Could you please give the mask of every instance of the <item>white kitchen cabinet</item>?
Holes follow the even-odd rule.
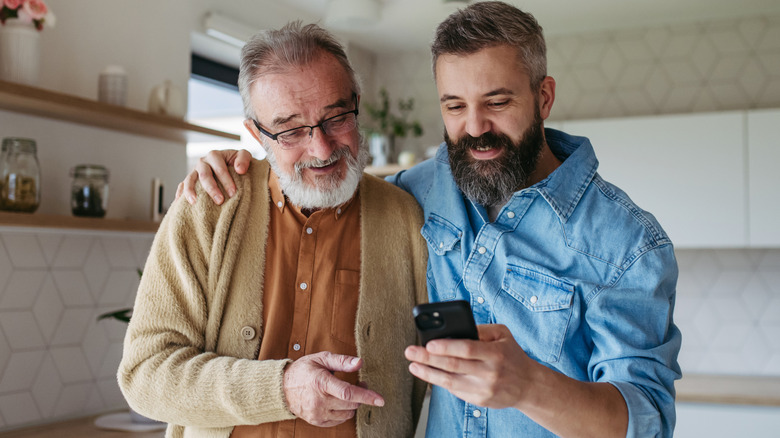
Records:
[[[600,163],[599,173],[607,180],[621,188],[642,208],[654,214],[677,247],[711,248],[743,247],[748,245],[747,200],[745,138],[744,134],[745,112],[723,112],[561,122],[557,124],[570,134],[590,137]]]
[[[747,118],[747,130],[749,173],[748,181],[749,193],[749,241],[751,247],[775,247],[780,246],[780,173],[777,168],[780,163],[780,110],[758,110],[749,112]]]
[[[677,403],[677,422],[674,434],[675,438],[730,438],[739,437],[762,438],[777,438],[780,434],[780,407],[774,406],[724,405],[716,404]]]

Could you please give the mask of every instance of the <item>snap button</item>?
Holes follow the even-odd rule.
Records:
[[[533,305],[534,304],[538,301],[538,297],[537,296],[534,296],[530,297],[530,301]]]
[[[478,249],[478,252],[481,254],[485,254],[487,250],[486,249],[484,246]]]
[[[293,346],[293,350],[298,351],[302,348],[301,347],[300,344],[296,343]]]
[[[255,329],[249,326],[246,326],[241,329],[241,336],[246,340],[250,340],[254,338],[256,334],[256,333]]]
[[[307,283],[304,282],[300,284],[300,289],[302,290],[306,290],[308,286]]]
[[[313,230],[311,227],[309,227],[306,229],[306,233],[308,234],[312,234]]]
[[[338,208],[336,212],[338,213],[336,214],[341,214],[342,211],[341,208]]]
[[[511,211],[510,210],[507,214],[507,215],[510,219],[515,217],[515,213]]]
[[[481,416],[481,411],[477,409],[476,408],[473,412],[473,416],[476,418],[482,417]]]
[[[439,248],[443,248],[444,247],[444,243],[442,242],[439,243]]]
[[[278,201],[277,204],[277,205],[280,209],[283,205],[283,202],[282,201]]]
[[[484,298],[482,297],[478,297],[477,300],[477,302],[481,304],[484,303]]]

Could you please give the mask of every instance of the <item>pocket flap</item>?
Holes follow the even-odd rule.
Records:
[[[551,311],[565,309],[571,306],[575,287],[569,283],[548,275],[544,274],[521,267],[509,265],[503,280],[503,289],[527,308],[532,311]]]
[[[428,243],[430,249],[438,255],[443,255],[447,252],[452,250],[459,242],[462,236],[461,230],[445,219],[432,213],[427,219],[421,230],[422,235]]]

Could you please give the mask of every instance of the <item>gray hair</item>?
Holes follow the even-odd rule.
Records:
[[[487,1],[473,4],[450,15],[437,27],[431,48],[434,78],[436,78],[436,63],[439,56],[447,54],[460,55],[468,55],[489,47],[506,44],[516,48],[521,61],[530,77],[532,89],[536,89],[547,74],[546,47],[542,29],[533,16],[511,5],[498,1]]]
[[[282,73],[292,68],[307,65],[323,55],[332,55],[343,67],[349,76],[352,92],[359,96],[360,88],[358,78],[347,57],[344,48],[331,33],[315,24],[302,25],[301,21],[294,21],[277,30],[267,30],[257,33],[244,46],[241,51],[241,61],[238,82],[238,86],[243,102],[245,117],[252,119],[255,117],[250,98],[250,89],[255,80],[266,74]]]

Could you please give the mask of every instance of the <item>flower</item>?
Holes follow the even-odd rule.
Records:
[[[5,24],[6,20],[10,18],[16,18],[22,22],[34,24],[39,31],[43,29],[44,23],[49,27],[53,27],[55,22],[55,17],[43,0],[1,0],[0,13],[0,24]]]

